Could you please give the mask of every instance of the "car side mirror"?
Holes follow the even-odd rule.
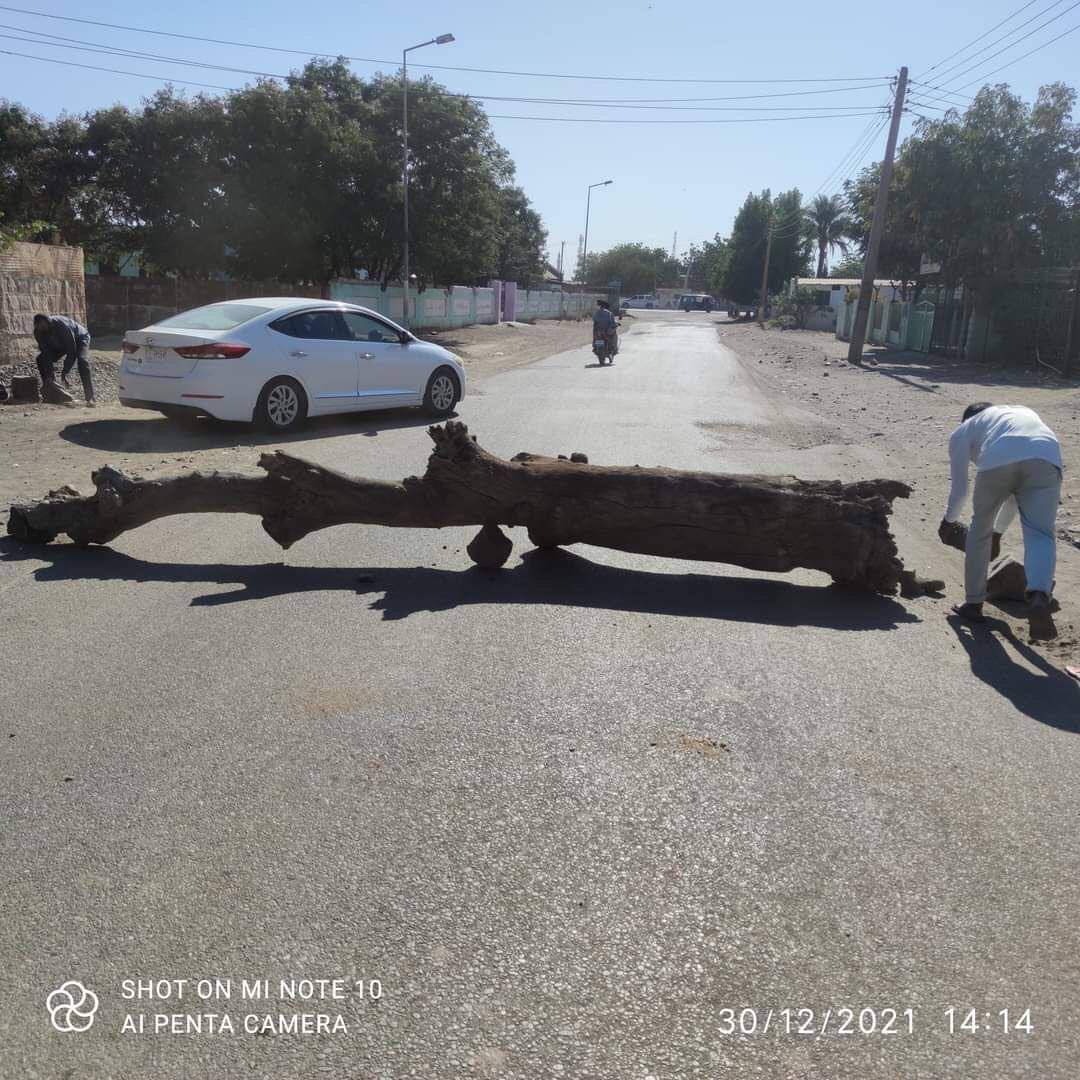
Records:
[[[399,336],[400,344],[404,345],[408,345],[413,338],[408,333],[402,332]]]

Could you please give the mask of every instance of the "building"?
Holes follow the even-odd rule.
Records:
[[[797,289],[809,289],[816,293],[814,308],[806,314],[805,327],[813,330],[836,331],[840,317],[850,296],[857,296],[862,280],[853,278],[801,278],[795,277],[788,283],[787,295],[793,295]],[[889,302],[900,299],[902,287],[890,280],[876,278],[874,285],[876,300]]]

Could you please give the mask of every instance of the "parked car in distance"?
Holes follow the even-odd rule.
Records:
[[[681,297],[680,304],[681,308],[684,312],[688,312],[692,310],[703,310],[710,313],[716,306],[716,301],[711,295],[705,294],[686,294]]]
[[[657,307],[657,298],[650,294],[638,294],[631,297],[625,301],[625,307],[630,308],[641,308],[652,309]]]
[[[171,418],[202,415],[222,420],[254,422],[281,433],[300,427],[309,416],[407,406],[423,407],[431,416],[448,416],[465,394],[465,372],[459,357],[440,346],[425,342],[378,313],[352,304],[308,298],[254,298],[221,302],[183,312],[140,330],[125,332],[119,377],[120,403],[133,408],[155,410]]]

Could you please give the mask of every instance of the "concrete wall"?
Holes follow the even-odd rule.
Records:
[[[476,323],[493,323],[498,321],[493,289],[454,286],[448,289],[430,288],[420,291],[410,290],[410,307],[411,325],[416,328],[437,329],[448,329]],[[331,284],[331,298],[369,308],[399,323],[403,321],[403,289],[399,286],[388,286],[384,291],[378,283],[361,281],[339,280]]]
[[[97,275],[87,277],[85,283],[88,326],[93,336],[120,334],[129,329],[140,329],[182,311],[220,301],[260,296],[308,296],[319,298],[322,294],[318,287],[287,285],[271,281],[210,281],[169,278],[136,278]]]
[[[167,278],[131,278],[115,276],[89,276],[85,281],[87,324],[93,336],[122,334],[126,330],[149,326],[180,311],[220,301],[261,296],[322,296],[319,288],[283,284],[270,281],[197,281]],[[579,311],[589,315],[595,302],[595,296],[547,290],[514,290],[509,283],[492,283],[491,287],[478,288],[459,286],[410,291],[411,326],[420,329],[449,329],[479,323],[495,323],[506,317],[523,320],[577,317]],[[329,298],[368,307],[400,323],[403,319],[403,302],[401,286],[382,288],[376,282],[339,279],[329,285]],[[505,315],[501,309],[504,294],[512,299],[515,309]]]
[[[461,286],[410,291],[410,325],[415,329],[447,329],[480,323],[495,324],[504,318],[522,321],[540,319],[576,318],[581,314],[590,314],[597,296],[546,289],[525,290],[513,287],[513,283],[493,283],[491,287],[476,288]],[[343,280],[331,284],[331,298],[370,308],[398,322],[404,317],[401,286],[388,286],[384,291],[378,283]]]
[[[87,319],[82,248],[17,242],[0,252],[0,365],[23,359],[32,359],[36,352],[36,344],[33,338],[33,316],[36,312],[67,315],[85,324]]]
[[[921,351],[927,351],[922,344],[924,329],[922,319],[913,319],[913,306],[911,302],[897,299],[871,301],[864,342],[902,349],[917,348]],[[857,299],[849,299],[839,310],[835,326],[835,336],[842,340],[849,340],[854,321],[857,305]]]

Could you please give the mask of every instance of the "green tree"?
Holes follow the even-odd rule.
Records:
[[[912,201],[910,167],[902,157],[895,162],[876,272],[878,277],[901,282],[914,282],[919,275],[924,243],[918,225],[918,215]],[[850,238],[860,251],[859,261],[861,265],[868,242],[880,176],[880,166],[876,163],[862,171],[857,178],[845,182],[845,197],[850,213]]]
[[[226,95],[187,97],[165,88],[135,110],[119,106],[47,124],[17,105],[0,101],[0,206],[8,231],[41,221],[69,242],[82,244],[105,265],[136,250],[151,267],[197,277],[226,269],[238,275],[319,284],[362,268],[384,284],[399,277],[402,265],[401,82],[394,78],[359,79],[340,59],[313,61],[281,83],[265,80]],[[527,282],[542,273],[543,226],[521,189],[513,186],[513,166],[479,105],[426,79],[410,84],[410,260],[421,283],[477,283],[504,270]]]
[[[189,276],[205,276],[226,266],[225,139],[227,120],[224,99],[203,95],[188,99],[167,88],[155,93],[137,112],[118,106],[88,114],[81,140],[84,163],[81,190],[72,207],[76,219],[67,229],[107,266],[137,250],[146,266]]]
[[[821,278],[828,276],[828,255],[834,248],[846,256],[848,252],[847,238],[851,228],[851,223],[844,211],[844,206],[839,196],[818,195],[812,205],[804,211],[807,223],[818,249],[818,256],[816,277]]]
[[[854,278],[861,279],[864,271],[864,259],[857,255],[848,255],[831,267],[829,276],[833,278]]]
[[[769,294],[776,293],[794,276],[806,276],[811,254],[812,243],[805,225],[800,192],[796,189],[775,196],[767,189],[756,195],[750,192],[736,216],[729,242],[730,253],[721,278],[721,291],[725,299],[748,305],[758,303],[769,229],[773,234],[767,286]]]
[[[594,287],[605,288],[610,281],[619,281],[621,293],[627,295],[653,292],[656,287],[679,285],[683,271],[682,265],[663,248],[651,247],[641,243],[623,243],[601,252],[589,253],[586,266],[578,265],[577,278]]]
[[[685,258],[683,273],[689,272],[688,277],[689,290],[696,292],[721,292],[721,283],[730,253],[729,244],[718,234],[710,241],[706,241],[699,245],[692,245]]]
[[[1034,106],[1029,106],[1003,86],[984,87],[964,114],[949,113],[939,121],[923,121],[898,152],[878,269],[882,276],[911,281],[918,276],[921,255],[940,264],[947,283],[988,281],[1018,268],[1069,264],[1080,258],[1080,128],[1071,120],[1077,92],[1060,83],[1041,88]],[[857,239],[864,250],[877,186],[877,168],[872,166],[846,187]]]
[[[546,262],[544,251],[547,235],[539,214],[533,209],[521,187],[509,186],[500,190],[500,214],[497,233],[497,251],[494,277],[527,285],[542,278]]]

